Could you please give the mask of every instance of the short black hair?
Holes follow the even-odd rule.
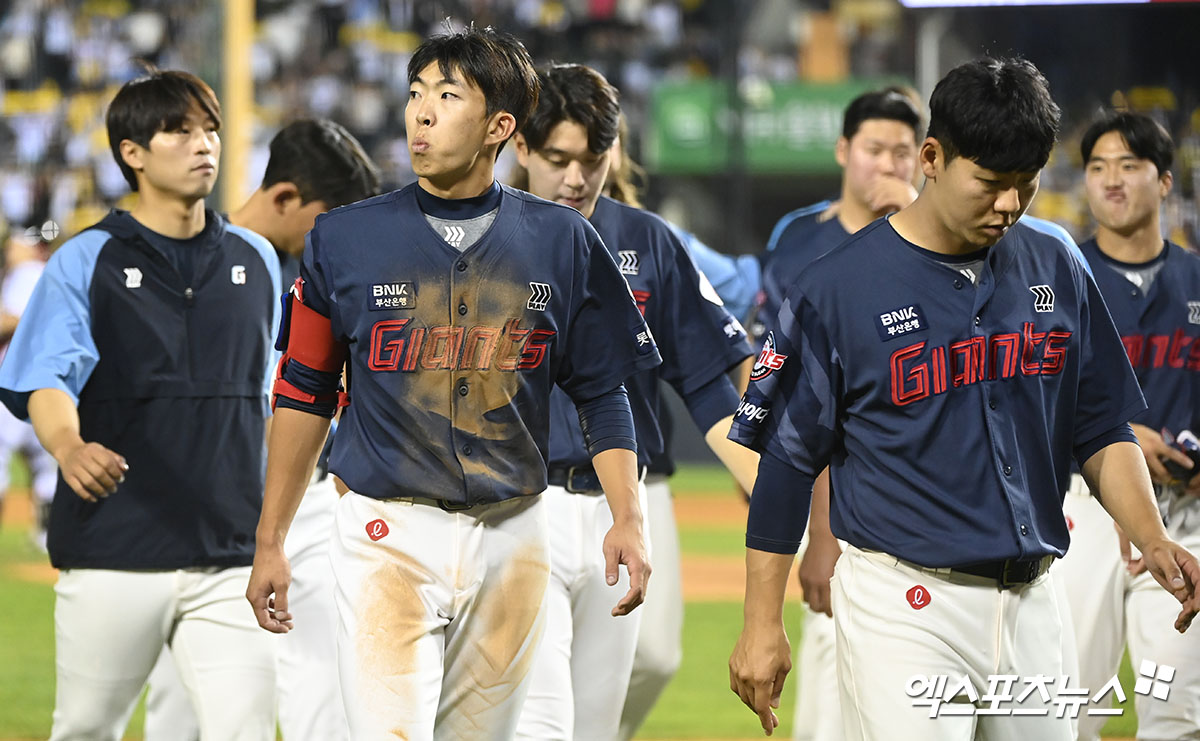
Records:
[[[490,26],[479,30],[472,26],[457,33],[434,36],[424,42],[416,49],[408,64],[408,80],[411,85],[428,65],[437,63],[441,73],[448,78],[456,68],[480,89],[486,101],[486,112],[489,117],[498,111],[506,111],[515,117],[515,131],[521,131],[537,104],[539,91],[538,78],[528,51],[520,41],[510,34],[497,31]]]
[[[327,119],[301,119],[290,123],[275,135],[270,144],[270,156],[262,184],[264,189],[281,182],[290,182],[298,188],[302,204],[321,200],[331,209],[376,195],[380,188],[380,172],[357,140],[342,126]]]
[[[1170,135],[1163,126],[1150,116],[1139,113],[1109,110],[1101,113],[1085,132],[1081,142],[1081,153],[1085,166],[1090,159],[1096,142],[1104,134],[1113,131],[1118,132],[1134,155],[1139,158],[1149,160],[1155,165],[1160,176],[1170,170],[1174,155],[1174,144]]]
[[[1046,79],[1033,64],[1022,58],[983,58],[962,64],[950,71],[936,86],[930,100],[930,120],[927,136],[936,139],[942,146],[947,163],[958,155],[970,159],[980,166],[999,173],[1032,172],[1044,167],[1057,138],[1061,112],[1051,97]]]
[[[162,131],[173,131],[179,127],[193,107],[198,106],[220,128],[222,122],[220,105],[212,88],[197,76],[181,70],[161,70],[147,64],[146,74],[124,84],[110,103],[106,117],[106,123],[111,151],[126,180],[134,192],[138,187],[135,173],[125,162],[120,151],[121,141],[128,139],[147,149],[154,135]]]
[[[539,70],[541,90],[537,107],[522,132],[530,149],[539,149],[544,145],[554,127],[564,121],[575,121],[587,130],[589,152],[600,154],[610,149],[619,135],[621,124],[621,113],[617,90],[596,70],[580,64],[554,64]]]
[[[921,122],[920,114],[916,105],[899,87],[890,87],[879,90],[866,92],[853,99],[844,112],[842,134],[846,139],[851,139],[857,133],[864,121],[875,119],[893,120],[910,126],[914,132],[914,139],[918,136]]]

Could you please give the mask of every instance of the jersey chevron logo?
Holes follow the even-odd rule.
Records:
[[[1053,291],[1049,285],[1042,284],[1028,287],[1035,297],[1034,305],[1035,311],[1041,313],[1053,312],[1055,299]]]
[[[619,269],[622,274],[631,275],[638,275],[640,270],[640,261],[638,253],[633,250],[623,250],[618,251],[619,263]]]
[[[1200,301],[1187,301],[1188,313],[1188,323],[1193,324],[1200,324]]]
[[[527,302],[527,308],[536,311],[545,311],[552,294],[550,285],[546,283],[536,282],[530,282],[531,295]]]
[[[444,229],[444,238],[447,243],[456,248],[460,246],[465,236],[465,232],[460,226],[448,225]]]
[[[141,286],[143,277],[142,271],[136,267],[130,267],[128,268],[124,268],[125,280],[125,286],[128,288],[138,288]]]

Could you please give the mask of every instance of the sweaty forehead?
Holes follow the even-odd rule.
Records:
[[[450,64],[443,69],[441,63],[435,60],[419,71],[414,83],[419,83],[427,86],[452,85],[478,91],[479,87],[472,78],[463,71],[458,65]]]

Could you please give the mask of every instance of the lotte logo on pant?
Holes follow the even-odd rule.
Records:
[[[373,541],[377,541],[389,534],[388,525],[381,519],[376,519],[366,524],[365,530],[369,538]]]
[[[931,601],[931,596],[925,587],[921,585],[915,585],[906,592],[906,598],[911,607],[917,611],[927,606]]]

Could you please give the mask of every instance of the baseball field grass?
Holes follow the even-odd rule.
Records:
[[[739,739],[762,738],[756,719],[728,689],[727,659],[741,626],[742,561],[745,506],[734,496],[731,478],[720,469],[703,466],[684,467],[671,482],[676,495],[684,563],[686,605],[683,666],[645,725],[639,739]],[[0,741],[47,738],[53,705],[53,572],[46,564],[46,558],[29,543],[27,493],[15,492],[7,498],[0,534]],[[1112,719],[1105,730],[1106,738],[1131,737],[1137,728],[1130,701],[1123,716]],[[790,738],[795,694],[792,676],[779,711],[782,723],[774,738]],[[801,614],[798,589],[790,594],[787,612],[788,632],[794,646],[799,641]],[[135,712],[126,739],[141,739],[142,711]],[[1127,697],[1132,697],[1132,680],[1127,661],[1121,673]],[[21,471],[16,472],[15,484],[22,483]]]

